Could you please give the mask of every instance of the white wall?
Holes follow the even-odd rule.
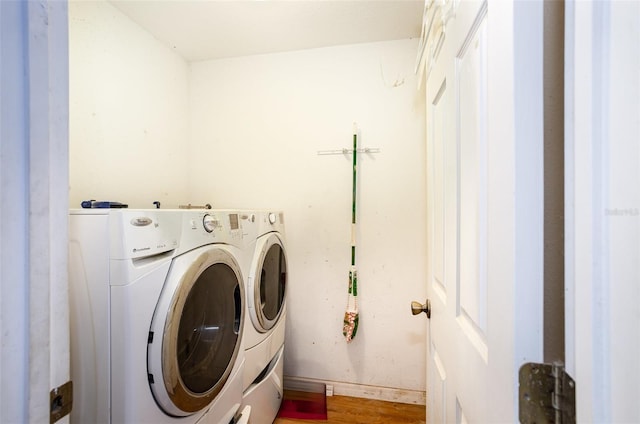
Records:
[[[425,120],[424,93],[419,91],[413,70],[418,40],[404,40],[191,63],[190,96],[190,186],[193,200],[212,203],[216,207],[273,208],[285,210],[289,273],[288,327],[285,366],[285,375],[385,387],[420,390],[425,389],[425,319],[410,315],[410,301],[425,299]],[[359,156],[358,240],[357,263],[359,274],[360,327],[356,338],[348,346],[341,333],[346,300],[348,271],[350,262],[351,185],[351,155],[321,156],[316,152],[352,146],[352,122],[360,127],[361,146],[381,148],[381,153]]]
[[[70,207],[79,207],[81,201],[91,199],[121,201],[133,207],[152,207],[155,200],[174,207],[188,200],[187,186],[188,94],[188,64],[178,55],[160,43],[110,4],[103,1],[70,1],[69,5],[70,91]]]

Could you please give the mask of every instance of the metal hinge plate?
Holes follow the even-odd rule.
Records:
[[[73,385],[71,381],[69,381],[64,384],[51,390],[50,395],[50,424],[54,423],[71,412],[73,404]]]
[[[521,424],[532,424],[553,423],[576,424],[575,403],[575,381],[565,372],[563,364],[552,364],[526,363],[519,370],[519,419]]]

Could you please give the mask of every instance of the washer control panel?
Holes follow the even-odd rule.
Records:
[[[220,222],[214,217],[208,213],[204,215],[203,220],[203,226],[205,230],[209,233],[213,232],[216,228],[220,226]]]

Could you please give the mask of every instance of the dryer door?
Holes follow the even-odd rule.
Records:
[[[261,332],[266,332],[276,324],[285,306],[285,292],[287,280],[286,263],[286,256],[282,241],[276,233],[270,233],[257,239],[256,247],[248,281],[248,302],[251,318],[255,328]]]
[[[212,245],[193,250],[174,259],[154,314],[148,341],[148,370],[150,386],[157,403],[169,416],[186,416],[206,408],[222,389],[230,374],[239,351],[243,324],[243,284],[239,266],[230,248],[220,245]]]

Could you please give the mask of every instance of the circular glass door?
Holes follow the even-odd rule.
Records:
[[[287,281],[286,256],[282,242],[278,236],[273,233],[259,240],[256,249],[256,253],[252,267],[252,274],[250,278],[253,287],[249,294],[249,301],[253,308],[251,317],[255,327],[258,331],[265,332],[272,328],[276,323],[284,307]]]
[[[243,284],[238,264],[228,251],[220,248],[209,248],[194,251],[177,258],[173,264],[154,317],[148,347],[149,380],[152,391],[157,402],[166,413],[173,416],[185,416],[203,409],[210,404],[224,386],[234,365],[240,344],[243,315]]]

